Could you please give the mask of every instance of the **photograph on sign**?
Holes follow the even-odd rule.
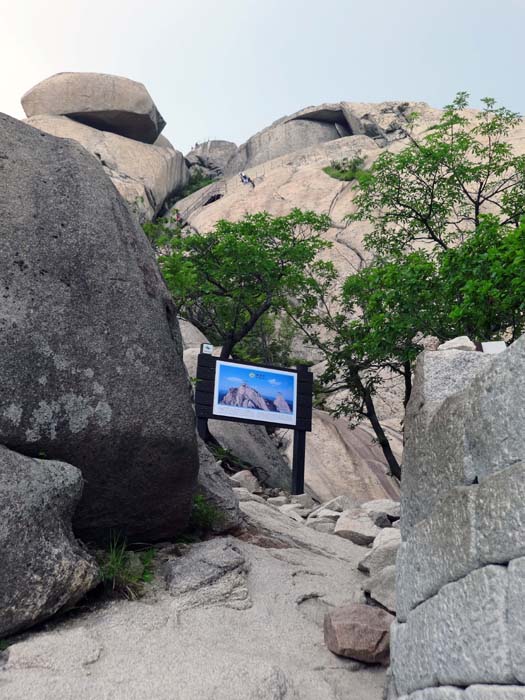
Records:
[[[236,363],[217,361],[215,379],[213,411],[214,415],[295,426],[297,409],[297,374],[289,371],[258,367]]]

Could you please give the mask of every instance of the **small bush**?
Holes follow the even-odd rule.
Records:
[[[349,181],[358,180],[366,172],[363,167],[366,159],[358,155],[353,158],[344,158],[339,161],[332,161],[330,165],[322,169],[324,172],[333,178],[345,181]]]
[[[143,594],[144,584],[152,581],[154,576],[153,567],[153,562],[155,555],[155,550],[151,548],[141,552],[128,550],[126,541],[116,534],[111,540],[107,551],[97,551],[96,556],[100,569],[100,576],[101,582],[105,588],[116,594],[131,600],[137,599]]]
[[[198,494],[194,497],[189,526],[190,531],[203,531],[205,532],[210,530],[223,519],[223,515],[220,510],[207,501],[203,495]]]

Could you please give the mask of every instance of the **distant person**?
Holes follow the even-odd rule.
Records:
[[[254,188],[255,188],[255,184],[252,179],[243,172],[241,172],[240,175],[241,182],[246,185],[249,184]]]

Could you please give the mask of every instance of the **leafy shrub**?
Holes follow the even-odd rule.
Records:
[[[95,554],[100,568],[100,576],[101,582],[105,588],[113,593],[131,600],[137,599],[144,593],[144,583],[149,583],[154,579],[153,562],[155,555],[155,550],[151,548],[141,552],[130,551],[127,547],[126,540],[115,534],[111,539],[108,550],[100,550]]]
[[[349,181],[358,180],[366,172],[363,167],[365,162],[365,159],[359,155],[357,155],[351,159],[345,158],[339,161],[332,161],[330,165],[322,169],[324,172],[333,178],[345,181]]]

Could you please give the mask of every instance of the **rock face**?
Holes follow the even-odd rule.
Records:
[[[66,463],[25,457],[0,446],[0,511],[2,515],[0,530],[0,637],[5,636],[29,627],[49,617],[61,609],[74,604],[88,591],[98,583],[98,568],[93,560],[74,539],[71,527],[71,520],[82,491],[82,478],[79,470]]]
[[[335,654],[352,658],[368,663],[375,663],[388,664],[390,638],[389,629],[395,617],[382,609],[360,604],[340,607],[326,614],[324,622],[325,645]]]
[[[250,387],[246,384],[242,384],[236,388],[230,388],[227,393],[220,402],[223,405],[247,408],[253,408],[265,411],[270,410],[266,401],[262,395],[256,390]]]
[[[228,141],[220,140],[212,140],[195,146],[185,157],[191,174],[194,170],[198,170],[208,177],[219,177],[226,172],[228,163],[237,154],[237,148],[236,144]]]
[[[107,74],[66,72],[54,75],[36,85],[22,97],[22,105],[28,117],[45,114],[50,115],[63,115],[94,128],[113,133],[146,143],[154,143],[165,125],[164,121],[144,85],[126,78]]]
[[[186,526],[197,475],[197,453],[188,381],[181,359],[182,349],[175,308],[158,270],[149,243],[100,166],[78,143],[50,136],[2,114],[0,118],[0,163],[4,212],[0,225],[0,357],[0,441],[12,449],[35,456],[42,450],[47,457],[72,463],[82,471],[86,487],[73,524],[84,539],[101,538],[113,528],[143,541],[171,537]]]
[[[525,547],[522,534],[525,526],[525,441],[523,436],[525,377],[525,335],[502,353],[484,358],[481,353],[454,350],[425,354],[418,360],[413,394],[409,405],[407,425],[407,446],[403,477],[402,527],[403,539],[397,558],[397,623],[393,626],[392,653],[393,678],[400,697],[453,697],[441,686],[457,686],[460,699],[522,697],[525,690],[525,652],[523,600],[525,593]],[[509,686],[492,691],[488,686]]]
[[[338,139],[340,135],[333,124],[304,120],[294,120],[273,126],[255,135],[240,147],[236,155],[228,164],[228,171],[232,173],[256,166],[285,154],[325,142]]]
[[[98,130],[62,116],[37,115],[26,120],[30,125],[52,135],[75,140],[100,161],[109,176],[120,193],[142,220],[152,219],[159,211],[168,197],[185,186],[190,177],[182,154],[172,148],[156,144],[151,145],[112,133]]]

